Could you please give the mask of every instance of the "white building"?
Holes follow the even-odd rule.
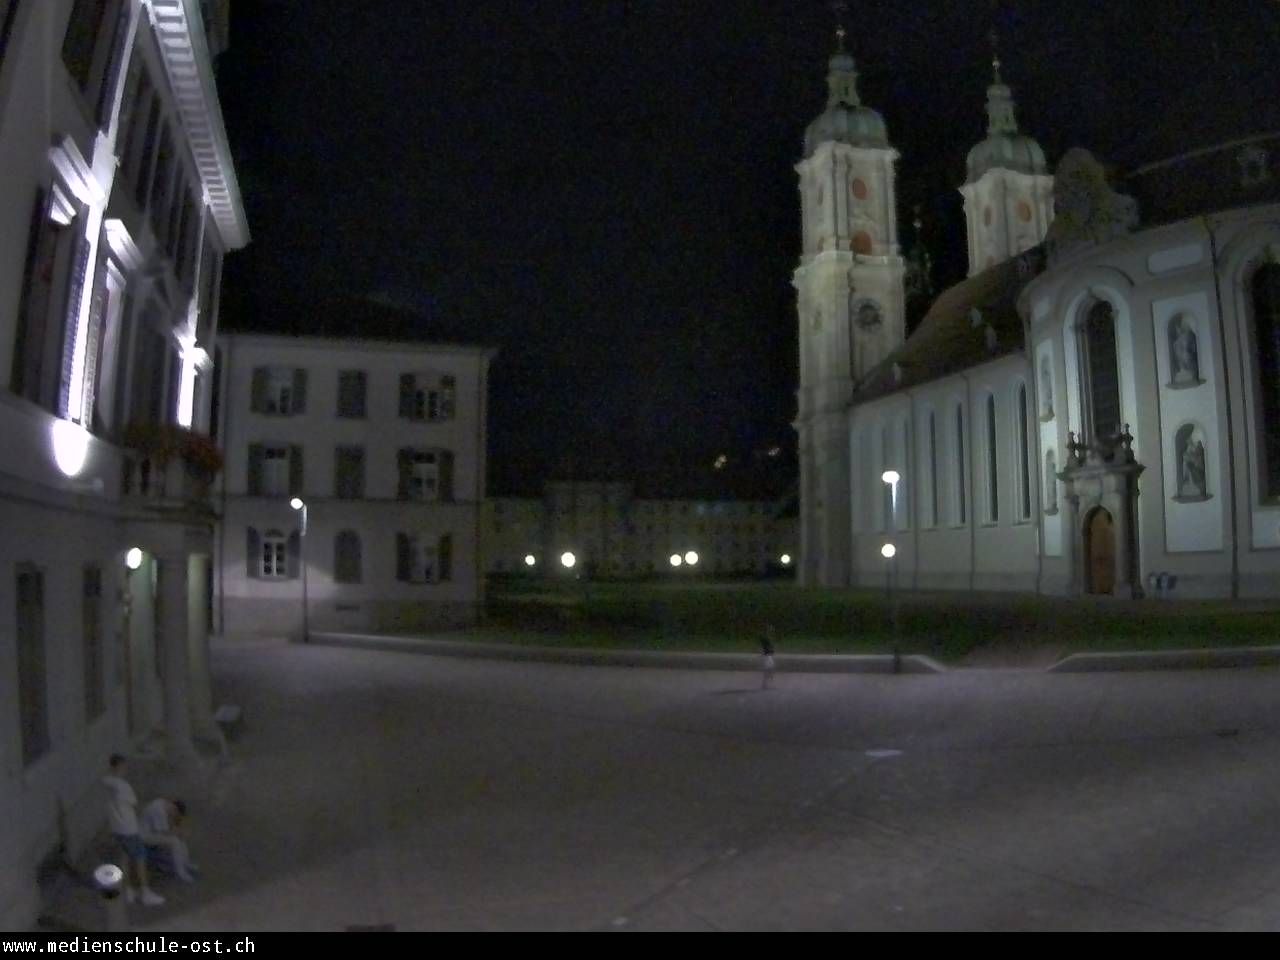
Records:
[[[1117,187],[1087,151],[1070,150],[1050,178],[1040,146],[1016,130],[1011,91],[996,77],[988,96],[989,137],[971,151],[964,194],[972,275],[942,294],[914,333],[903,338],[893,233],[892,154],[879,117],[857,101],[852,60],[842,53],[831,59],[831,103],[806,134],[806,158],[800,165],[805,247],[795,279],[799,294],[802,583],[877,586],[884,578],[883,544],[895,542],[898,575],[904,587],[1106,594],[1133,598],[1154,591],[1192,597],[1277,596],[1280,579],[1280,133],[1265,134],[1199,149],[1134,171]],[[886,470],[902,477],[896,488],[882,482]]]
[[[397,629],[473,623],[482,600],[483,582],[479,548],[479,520],[485,492],[486,410],[490,349],[451,345],[235,334],[222,337],[219,348],[218,438],[227,453],[221,488],[215,616],[221,632],[299,635],[305,629]],[[303,512],[290,505],[295,496],[306,504],[305,532]]]
[[[791,567],[796,552],[794,519],[777,517],[778,503],[764,499],[749,500],[730,497],[636,498],[630,484],[618,482],[562,481],[547,483],[544,498],[492,498],[486,506],[484,523],[485,565],[489,573],[561,574],[560,557],[571,552],[580,567],[602,577],[639,577],[681,570],[684,574],[721,575],[758,575]],[[697,556],[693,565],[685,562],[690,553]],[[680,557],[679,567],[673,568],[672,557]]]
[[[154,741],[179,768],[195,759],[193,738],[213,734],[207,660],[207,579],[214,515],[207,495],[218,453],[205,437],[222,258],[249,240],[213,78],[212,60],[225,44],[227,4],[184,0],[6,0],[0,3],[0,178],[7,200],[0,208],[0,540],[0,821],[0,928],[23,928],[37,910],[36,864],[59,848],[74,857],[102,823],[99,782],[109,756]]]

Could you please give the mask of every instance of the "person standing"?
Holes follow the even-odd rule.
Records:
[[[775,661],[774,656],[775,652],[776,630],[772,623],[766,625],[760,639],[762,652],[762,668],[761,689],[771,689],[773,677],[775,667]]]
[[[145,906],[159,906],[166,900],[150,889],[146,861],[146,850],[139,827],[136,792],[125,778],[127,761],[122,755],[113,754],[109,761],[109,771],[102,781],[107,791],[107,818],[110,831],[127,860],[126,875],[126,901],[131,904],[140,900]]]

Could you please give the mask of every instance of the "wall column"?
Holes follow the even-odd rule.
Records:
[[[166,552],[159,556],[160,644],[163,712],[167,757],[176,767],[194,764],[197,755],[192,740],[190,662],[188,647],[188,557],[185,552]]]

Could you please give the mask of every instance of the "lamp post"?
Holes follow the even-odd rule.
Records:
[[[886,571],[886,586],[888,602],[890,606],[893,650],[893,673],[901,673],[901,662],[898,609],[893,587],[896,579],[897,564],[896,557],[897,549],[893,542],[886,542],[880,552],[887,562]],[[881,480],[890,488],[891,498],[888,525],[891,538],[896,534],[896,513],[898,486],[902,476],[895,470],[887,469],[882,474]]]
[[[308,506],[300,497],[293,497],[290,502],[291,509],[301,512],[301,521],[299,547],[300,551],[299,559],[301,568],[302,586],[302,639],[304,643],[309,642],[309,612],[308,589],[308,576],[305,547],[308,524]]]

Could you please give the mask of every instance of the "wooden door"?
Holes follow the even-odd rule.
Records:
[[[1108,511],[1102,508],[1096,508],[1089,516],[1086,522],[1086,557],[1088,580],[1088,591],[1093,594],[1110,594],[1114,592],[1115,576],[1115,536],[1112,518]]]

